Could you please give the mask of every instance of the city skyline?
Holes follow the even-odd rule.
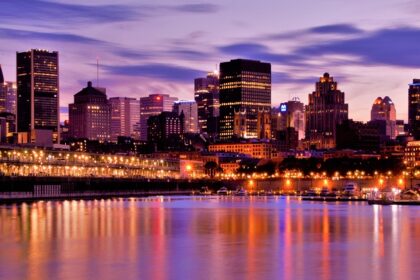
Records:
[[[259,5],[250,1],[242,1],[241,6],[236,9],[234,1],[191,2],[179,0],[176,5],[169,1],[143,1],[142,6],[131,0],[121,1],[111,6],[111,1],[91,1],[87,4],[77,1],[62,0],[57,2],[36,0],[29,3],[22,1],[0,3],[2,26],[0,33],[5,43],[0,49],[0,59],[6,80],[15,80],[15,52],[35,48],[60,51],[60,63],[61,109],[66,108],[72,97],[88,80],[96,81],[96,61],[99,57],[99,85],[108,88],[110,96],[138,98],[156,93],[169,94],[180,99],[191,99],[194,91],[193,79],[215,69],[220,62],[238,58],[253,59],[271,63],[273,67],[272,105],[277,105],[296,96],[305,103],[315,81],[321,73],[328,72],[339,80],[342,89],[346,92],[350,110],[349,118],[365,121],[369,120],[370,105],[377,96],[390,96],[396,105],[398,119],[407,120],[408,113],[406,92],[408,83],[419,76],[416,72],[420,59],[415,46],[420,34],[420,24],[414,12],[416,5],[415,1],[377,0],[359,5],[358,1],[350,3],[311,3],[307,1],[287,5],[271,1],[266,5]],[[64,12],[69,16],[64,19],[52,15]],[[23,15],[18,18],[10,17],[18,11]],[[24,4],[27,9],[19,10],[20,4]],[[320,12],[325,10],[335,11],[330,13]]]

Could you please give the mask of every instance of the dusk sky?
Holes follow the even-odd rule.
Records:
[[[145,0],[15,0],[0,2],[0,60],[6,80],[15,80],[16,52],[36,48],[60,51],[60,70],[62,121],[67,118],[65,112],[75,93],[85,86],[88,80],[96,81],[96,57],[100,62],[100,86],[107,88],[108,97],[119,96],[139,97],[154,93],[166,93],[182,99],[193,99],[193,79],[215,69],[220,62],[236,58],[249,58],[272,63],[273,79],[272,106],[296,96],[307,104],[308,94],[314,90],[314,84],[324,72],[329,72],[339,83],[339,88],[345,92],[351,119],[367,121],[370,117],[371,104],[377,96],[390,96],[396,105],[397,118],[407,120],[407,87],[413,78],[420,78],[420,19],[418,12],[420,5],[419,1],[391,0],[356,0],[348,1],[326,0],[266,1],[236,0],[193,1]]]

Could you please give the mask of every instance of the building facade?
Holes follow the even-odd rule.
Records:
[[[284,130],[287,128],[294,128],[298,133],[298,139],[301,140],[305,138],[305,120],[304,105],[297,97],[284,103],[280,104],[278,112],[279,112],[279,122],[277,130]]]
[[[198,112],[197,103],[194,101],[176,101],[173,107],[173,111],[179,115],[181,114],[181,111],[184,115],[183,132],[185,133],[189,133],[194,134],[199,133]]]
[[[155,150],[169,150],[178,148],[183,137],[183,130],[184,116],[182,112],[179,114],[175,112],[165,112],[160,113],[159,115],[150,116],[147,122],[148,132],[147,137],[147,141],[155,145]]]
[[[92,82],[88,82],[87,87],[82,89],[81,91],[74,95],[74,103],[69,105],[69,137],[77,139],[82,138],[90,140],[98,140],[102,142],[111,140],[111,106],[108,101],[105,89],[93,87]]]
[[[14,82],[9,82],[5,81],[2,70],[1,65],[0,66],[0,113],[4,112],[11,113],[15,115],[16,115],[16,83]]]
[[[316,88],[314,92],[309,95],[309,100],[308,105],[305,106],[305,116],[306,120],[305,124],[306,128],[305,139],[305,143],[308,148],[325,149],[331,149],[336,147],[336,126],[348,119],[348,104],[345,103],[345,96],[344,92],[340,91],[337,86],[337,82],[327,73],[325,73],[316,84]]]
[[[408,111],[409,113],[408,118],[409,130],[415,139],[416,140],[420,140],[420,79],[414,79],[412,83],[410,85],[409,83],[408,98]]]
[[[148,96],[140,98],[140,140],[147,141],[148,129],[147,123],[150,116],[155,116],[163,112],[172,112],[174,102],[178,100],[176,97],[171,97],[166,94],[152,94]]]
[[[108,100],[111,106],[111,141],[116,142],[119,136],[131,137],[135,139],[139,139],[139,131],[135,128],[137,128],[140,122],[140,101],[134,98],[122,97],[115,97]]]
[[[250,60],[239,59],[226,62],[220,64],[220,127],[219,138],[222,140],[229,140],[237,138],[256,139],[269,138],[272,133],[267,134],[261,131],[261,126],[258,125],[258,115],[262,113],[266,113],[270,114],[271,110],[271,64]]]
[[[217,119],[219,116],[219,109],[220,105],[219,100],[219,73],[216,71],[208,73],[206,77],[202,78],[198,78],[194,80],[194,94],[195,100],[197,104],[198,116],[199,129],[201,133],[212,134],[218,131],[214,124],[217,124]]]
[[[371,113],[371,121],[379,122],[383,122],[386,128],[385,135],[387,137],[390,139],[395,139],[397,135],[396,116],[396,111],[395,106],[391,99],[387,96],[383,98],[380,97],[376,98],[372,106]]]
[[[208,148],[209,152],[217,152],[230,153],[243,154],[249,156],[253,158],[262,159],[268,159],[272,158],[274,150],[272,144],[268,142],[243,142],[239,143],[221,143],[211,144]]]
[[[33,143],[41,145],[48,142],[57,143],[60,141],[59,134],[59,59],[58,52],[51,52],[44,50],[36,50],[35,49],[25,52],[17,53],[17,131],[22,134],[27,134],[20,138],[22,142]]]

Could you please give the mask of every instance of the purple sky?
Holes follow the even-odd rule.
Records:
[[[100,85],[107,88],[108,96],[128,96],[137,98],[153,93],[167,93],[183,99],[193,99],[193,79],[215,69],[219,62],[241,57],[261,60],[272,63],[273,77],[273,87],[272,98],[273,106],[296,96],[306,103],[308,94],[314,89],[314,83],[324,72],[328,72],[338,80],[340,89],[345,91],[350,108],[350,117],[357,120],[368,120],[370,116],[370,107],[376,97],[389,95],[396,105],[398,119],[407,119],[407,84],[414,78],[420,78],[420,22],[418,1],[398,0],[355,0],[349,1],[327,0],[305,0],[289,1],[267,0],[258,1],[248,0],[179,1],[159,0],[48,0],[15,0],[0,2],[0,59],[6,80],[15,80],[15,52],[36,48],[60,51],[61,106],[65,112],[68,103],[72,102],[75,93],[85,86],[87,80],[96,81],[96,57],[100,59]],[[61,120],[68,118],[64,112]]]

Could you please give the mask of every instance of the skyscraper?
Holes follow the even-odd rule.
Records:
[[[410,132],[416,140],[420,140],[420,79],[413,79],[413,83],[409,84],[408,97],[408,108],[409,114],[408,118],[409,124],[409,128]]]
[[[159,114],[164,111],[168,112],[172,112],[174,102],[178,100],[176,97],[171,97],[166,94],[152,94],[147,97],[140,98],[140,140],[145,141],[147,140],[147,132],[148,130],[147,125],[147,121],[150,116],[154,116]]]
[[[88,82],[87,87],[82,89],[82,90],[74,95],[74,103],[69,105],[69,135],[73,138],[85,138],[90,140],[109,141],[110,137],[111,107],[107,99],[106,93],[105,89],[93,87],[92,82]]]
[[[147,135],[147,141],[155,145],[155,150],[166,150],[177,149],[180,145],[184,135],[183,127],[182,123],[184,122],[183,117],[184,119],[183,111],[179,114],[175,112],[168,112],[164,111],[157,115],[150,116],[147,121],[148,134]]]
[[[270,138],[271,132],[262,130],[270,127],[271,97],[271,64],[258,61],[239,59],[226,62],[220,64],[220,131],[219,136],[221,140],[229,140],[233,138]],[[259,116],[263,119],[263,123],[259,122]]]
[[[217,71],[208,73],[206,77],[202,78],[196,78],[194,81],[194,94],[198,109],[198,120],[200,132],[205,133],[212,133],[217,128],[211,127],[211,123],[216,123],[215,119],[219,117],[219,75]]]
[[[298,137],[301,141],[305,136],[305,124],[304,103],[300,102],[299,98],[295,97],[287,102],[280,104],[279,111],[281,118],[280,130],[284,130],[287,128],[294,128],[298,133]]]
[[[382,122],[385,129],[385,136],[389,137],[389,139],[395,139],[397,135],[396,118],[396,111],[395,106],[391,99],[387,96],[382,99],[381,97],[376,98],[372,106],[371,113],[371,122],[378,122],[378,123]]]
[[[118,136],[132,137],[138,140],[139,136],[135,128],[139,124],[140,120],[140,101],[134,98],[120,97],[109,98],[109,102],[111,106],[111,141],[117,141]]]
[[[345,103],[345,93],[337,89],[337,82],[327,73],[325,73],[316,84],[316,89],[313,93],[309,94],[309,100],[308,105],[305,106],[306,126],[306,139],[305,137],[306,146],[319,149],[328,149],[335,148],[336,144],[336,126],[344,121],[348,119],[348,104]]]
[[[58,52],[51,52],[44,50],[36,50],[35,49],[25,52],[17,53],[17,130],[21,135],[19,138],[21,142],[35,143],[41,145],[50,142],[59,144],[59,63]]]
[[[2,69],[0,64],[0,113],[3,112],[7,112],[16,115],[16,83],[12,82],[8,82],[4,80]]]
[[[174,104],[173,111],[180,115],[182,111],[183,115],[184,113],[183,126],[183,132],[186,133],[197,133],[199,132],[198,125],[198,116],[197,103],[194,101],[185,101],[181,100],[183,101],[176,101]]]

